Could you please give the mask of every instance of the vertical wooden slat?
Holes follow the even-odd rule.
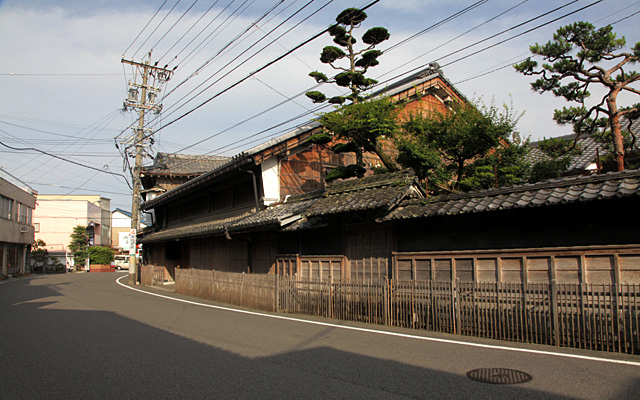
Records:
[[[551,283],[550,296],[551,294],[551,308],[550,306],[552,317],[551,319],[552,323],[553,335],[554,345],[558,347],[560,343],[559,336],[559,319],[558,314],[559,314],[558,310],[557,287],[557,283],[554,277]]]
[[[461,314],[460,299],[459,301],[460,296],[459,279],[456,277],[454,281],[452,278],[452,304],[453,312],[455,316],[455,322],[454,333],[460,334],[461,320]],[[454,266],[455,264],[455,258],[452,262],[452,270],[455,270]]]

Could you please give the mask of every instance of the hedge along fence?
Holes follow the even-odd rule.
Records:
[[[623,353],[640,354],[640,285],[580,284],[540,283],[480,282],[442,281],[399,281],[389,280],[362,282],[351,282],[340,280],[301,280],[294,276],[257,275],[190,269],[176,269],[176,292],[206,299],[260,310],[302,314],[352,321],[504,340]]]

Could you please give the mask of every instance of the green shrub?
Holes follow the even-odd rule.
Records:
[[[90,264],[94,264],[105,265],[109,264],[113,261],[114,257],[114,253],[112,249],[107,247],[94,246],[96,247],[90,247],[89,250]]]

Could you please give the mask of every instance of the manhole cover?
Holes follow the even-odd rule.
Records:
[[[475,369],[467,372],[467,377],[480,382],[494,384],[515,384],[527,382],[532,380],[532,376],[524,372],[510,369],[498,368],[481,368],[479,369]]]

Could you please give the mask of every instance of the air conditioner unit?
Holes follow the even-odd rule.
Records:
[[[29,231],[29,227],[27,226],[21,226],[20,228],[20,232],[23,233],[25,233]]]

